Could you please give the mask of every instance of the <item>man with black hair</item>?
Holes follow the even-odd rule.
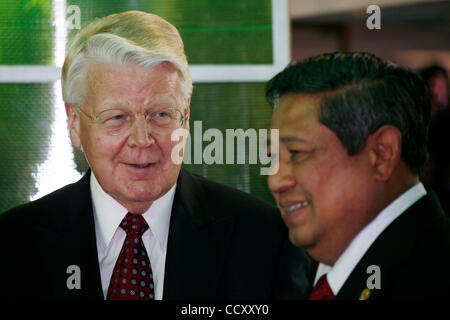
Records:
[[[310,299],[369,299],[450,298],[450,221],[445,216],[434,192],[427,192],[419,181],[427,160],[427,127],[430,115],[430,105],[424,83],[416,74],[407,69],[382,60],[372,54],[336,52],[319,55],[289,66],[268,82],[266,94],[274,109],[271,127],[280,129],[279,172],[269,177],[268,184],[280,208],[281,214],[289,229],[290,239],[295,245],[305,247],[310,256],[319,263]]]

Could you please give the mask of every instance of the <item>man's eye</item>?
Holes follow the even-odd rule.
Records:
[[[127,114],[119,113],[117,114],[115,114],[107,116],[103,121],[104,124],[110,126],[115,126],[120,125],[127,121]]]
[[[167,112],[159,112],[155,114],[155,117],[160,118],[161,118],[169,117],[171,115]]]
[[[303,159],[303,157],[305,154],[306,153],[302,150],[290,150],[290,155],[292,160],[298,160]]]
[[[121,114],[117,114],[119,115],[114,115],[107,118],[106,121],[117,121],[124,120],[126,116],[127,115]]]
[[[175,116],[173,112],[169,110],[162,110],[153,113],[149,115],[149,120],[153,122],[154,124],[159,125],[166,125],[170,124],[173,119],[175,119]]]
[[[107,120],[120,120],[125,118],[125,115],[123,114],[118,114],[120,115],[115,115],[113,116],[109,119]]]

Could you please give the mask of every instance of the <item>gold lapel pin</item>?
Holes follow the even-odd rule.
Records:
[[[368,300],[370,296],[371,292],[368,288],[365,288],[361,293],[359,297],[359,300]]]

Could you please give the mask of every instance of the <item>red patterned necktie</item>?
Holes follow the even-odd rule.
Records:
[[[154,300],[154,286],[152,270],[146,250],[142,240],[142,235],[149,227],[142,215],[128,213],[119,225],[126,233],[126,237],[112,274],[107,295],[107,300]]]
[[[323,274],[319,279],[309,296],[308,300],[333,300],[335,297],[328,283],[327,279],[326,274]]]

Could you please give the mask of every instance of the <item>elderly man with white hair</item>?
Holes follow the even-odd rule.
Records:
[[[83,151],[90,168],[81,180],[34,201],[0,215],[0,279],[1,295],[7,298],[68,299],[289,299],[304,297],[308,289],[308,267],[303,251],[295,248],[289,243],[286,229],[275,208],[252,196],[189,173],[171,159],[172,148],[180,141],[172,141],[171,133],[180,128],[188,130],[192,84],[182,40],[174,26],[156,15],[135,11],[129,11],[98,19],[80,30],[69,45],[62,73],[62,88],[72,145]]]

